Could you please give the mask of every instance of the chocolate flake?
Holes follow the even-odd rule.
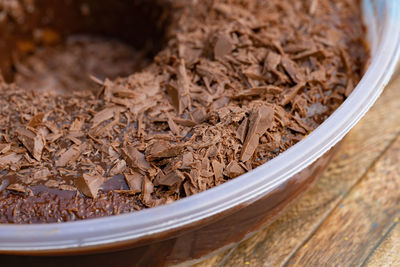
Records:
[[[72,132],[80,132],[82,127],[84,124],[84,120],[81,118],[76,118],[72,124],[71,125],[69,129]]]
[[[241,175],[245,173],[245,169],[235,161],[232,161],[225,169],[224,174],[230,178],[234,178]]]
[[[59,189],[61,190],[68,191],[77,191],[77,188],[73,186],[69,185],[68,185],[62,184],[64,185],[59,185]]]
[[[289,75],[292,80],[296,83],[299,83],[304,82],[305,78],[304,79],[304,75],[296,63],[290,59],[286,57],[283,57],[281,60],[282,65],[285,69]]]
[[[103,110],[95,114],[95,115],[92,120],[92,128],[94,128],[101,124],[103,122],[113,118],[115,114],[118,110],[117,108],[107,108]]]
[[[269,106],[259,106],[252,111],[249,118],[249,128],[243,147],[240,159],[245,162],[249,160],[254,153],[259,143],[260,138],[272,125],[273,120],[274,116],[274,109]]]
[[[281,105],[284,106],[288,104],[288,103],[294,99],[299,90],[303,88],[306,85],[303,83],[298,83],[297,85],[293,87],[286,91],[282,98]]]
[[[60,181],[52,180],[48,180],[44,185],[50,188],[58,188],[60,185]]]
[[[133,146],[128,146],[124,148],[123,147],[122,151],[126,161],[132,169],[133,168],[137,168],[143,171],[147,171],[150,167],[150,165],[146,160],[144,155],[140,152]]]
[[[152,182],[145,176],[143,179],[142,186],[142,190],[143,202],[148,206],[150,206],[152,203],[152,199],[151,194],[152,194],[154,190],[154,186]]]
[[[20,184],[9,184],[11,185],[7,186],[7,189],[11,191],[22,193],[25,193],[26,191],[25,186],[24,186]]]
[[[10,153],[12,154],[5,155],[0,157],[0,167],[5,167],[12,164],[16,164],[21,160],[22,156],[23,155],[18,155],[15,153]]]
[[[238,128],[236,134],[237,138],[241,141],[242,144],[244,142],[248,127],[248,118],[246,117],[241,123]]]
[[[174,134],[179,136],[180,135],[180,131],[179,128],[173,120],[171,116],[168,116],[168,123],[169,127]]]
[[[193,153],[191,152],[187,152],[183,154],[182,160],[182,164],[180,168],[183,169],[191,169],[191,165],[193,162]]]
[[[124,172],[126,168],[126,164],[125,160],[118,160],[117,162],[110,171],[109,175],[110,174],[112,176],[123,173]]]
[[[233,49],[233,45],[229,36],[225,34],[221,34],[218,38],[215,45],[214,50],[214,55],[216,59],[220,59],[225,57],[224,56],[230,53]]]
[[[127,183],[132,193],[139,193],[142,191],[142,187],[144,176],[139,173],[135,172],[133,174],[129,174],[125,173],[124,176]]]
[[[82,175],[75,179],[75,185],[81,193],[88,197],[92,198],[96,198],[99,190],[101,186],[104,182],[105,181],[103,177],[96,175],[82,174]]]
[[[191,101],[189,91],[189,86],[190,82],[186,72],[186,69],[184,60],[182,59],[180,64],[179,65],[177,70],[178,82],[178,98],[179,104],[178,113],[181,114],[184,110],[184,109],[192,107],[191,106]]]
[[[163,185],[171,187],[176,185],[178,184],[180,185],[185,178],[181,171],[176,170],[166,175],[161,176],[161,178],[157,180],[157,182],[159,185]]]
[[[178,145],[171,145],[169,142],[165,141],[161,141],[154,143],[148,150],[147,156],[146,157],[149,161],[172,157],[178,155],[183,149],[183,147]]]
[[[39,161],[41,160],[42,152],[46,142],[44,138],[39,132],[35,132],[34,130],[24,128],[20,128],[16,131],[18,135],[18,138],[21,142],[28,150],[35,159]]]
[[[29,127],[35,128],[41,125],[42,123],[42,121],[44,117],[44,113],[40,113],[40,114],[35,115],[30,121],[28,124],[28,128]]]
[[[43,168],[41,169],[36,171],[31,174],[33,175],[31,175],[34,181],[44,180],[45,181],[47,180],[50,175],[51,177],[51,173],[48,168]]]
[[[59,159],[56,160],[55,165],[58,167],[64,167],[70,164],[76,160],[79,156],[81,152],[79,147],[75,145],[70,148],[61,155]]]
[[[224,165],[219,162],[215,160],[212,161],[212,166],[214,171],[214,175],[216,180],[220,180],[223,179],[223,173]]]
[[[0,143],[0,154],[4,154],[8,152],[11,148],[11,144],[7,143]]]

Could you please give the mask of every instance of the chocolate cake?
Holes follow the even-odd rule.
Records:
[[[2,72],[0,91],[0,223],[42,223],[70,221],[126,213],[169,203],[219,185],[251,170],[275,157],[304,138],[326,119],[350,94],[360,79],[368,59],[359,0],[287,0],[249,1],[207,0],[202,1],[156,0],[115,1],[95,0],[52,1],[48,0],[0,1],[0,68]]]

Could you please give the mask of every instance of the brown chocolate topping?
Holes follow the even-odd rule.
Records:
[[[5,78],[17,83],[0,82],[0,163],[2,180],[0,194],[0,222],[22,223],[59,222],[119,214],[164,204],[203,191],[232,179],[270,160],[302,139],[319,125],[345,100],[361,77],[367,58],[359,0],[321,0],[315,9],[313,0],[229,1],[189,1],[182,4],[179,0],[119,1],[112,5],[107,1],[60,1],[36,0],[37,8],[31,9],[22,0],[13,8],[0,0],[0,12],[7,14],[5,22],[0,22],[0,32],[5,37],[0,46],[0,67]],[[101,60],[89,51],[108,55]],[[45,10],[50,10],[56,15],[49,17]],[[51,67],[55,61],[61,66]],[[124,41],[118,44],[117,37]]]

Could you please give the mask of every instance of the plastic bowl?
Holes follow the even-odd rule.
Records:
[[[27,263],[36,263],[42,266],[52,265],[59,266],[82,266],[96,264],[109,266],[159,266],[175,264],[188,263],[229,247],[253,234],[267,225],[286,207],[312,184],[328,164],[340,141],[356,123],[360,120],[377,99],[390,79],[395,70],[400,53],[400,0],[363,0],[362,5],[372,56],[371,64],[360,82],[348,99],[319,127],[306,138],[274,159],[244,175],[212,189],[170,204],[129,214],[82,221],[56,224],[30,225],[0,225],[0,249],[2,264],[9,262],[15,265]]]

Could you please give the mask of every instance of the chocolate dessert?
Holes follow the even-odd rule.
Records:
[[[125,213],[165,204],[212,188],[249,171],[275,157],[304,138],[326,119],[350,94],[360,79],[367,64],[368,56],[359,0],[296,0],[240,1],[214,0],[194,1],[166,0],[104,1],[77,0],[67,1],[36,0],[0,1],[0,67],[2,74],[0,89],[0,223],[42,223],[71,221]]]

